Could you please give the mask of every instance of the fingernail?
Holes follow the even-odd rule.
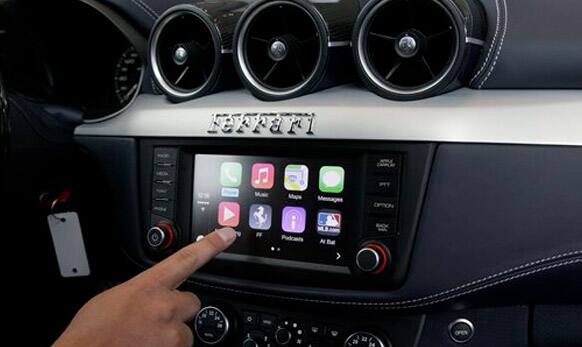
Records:
[[[222,238],[224,242],[229,243],[233,242],[237,236],[235,230],[234,230],[231,228],[224,228],[216,230],[217,234]]]

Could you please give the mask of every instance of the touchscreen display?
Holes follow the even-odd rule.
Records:
[[[289,158],[221,155],[205,155],[195,155],[193,217],[193,234],[196,239],[217,228],[225,226],[234,228],[239,236],[236,242],[222,257],[227,259],[313,268],[310,264],[319,264],[328,270],[347,271],[344,250],[345,242],[353,223],[350,209],[352,205],[353,185],[352,177],[354,165],[350,160],[344,159]]]

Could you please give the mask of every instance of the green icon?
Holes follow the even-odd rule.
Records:
[[[240,187],[242,180],[242,166],[240,163],[232,162],[225,162],[221,164],[221,169],[220,182],[223,187]]]
[[[344,180],[345,172],[343,168],[339,166],[325,166],[320,169],[319,178],[319,191],[327,193],[341,193],[344,188]]]

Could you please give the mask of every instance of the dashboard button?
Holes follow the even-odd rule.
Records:
[[[255,326],[257,323],[257,314],[253,312],[244,312],[243,315],[243,321],[245,325],[250,326]]]
[[[161,228],[157,227],[153,227],[148,230],[146,237],[147,242],[149,246],[155,249],[158,249],[164,242],[166,237],[165,233]]]
[[[370,156],[368,163],[369,163],[369,166],[373,173],[378,174],[382,174],[386,175],[399,173],[400,169],[400,155],[394,154],[387,154],[383,155],[378,155]]]
[[[152,189],[152,197],[153,199],[162,198],[166,198],[171,200],[174,199],[175,194],[175,190],[174,188],[173,181],[169,181],[172,182],[172,183],[169,184],[154,182]]]
[[[449,326],[449,335],[452,340],[457,343],[461,344],[469,342],[472,338],[474,334],[474,326],[471,321],[463,318],[462,319],[458,319],[452,322]]]
[[[175,165],[177,162],[178,149],[176,148],[162,147],[158,147],[154,149],[154,163],[157,164],[162,163]]]
[[[371,194],[380,194],[386,196],[395,196],[397,191],[398,181],[397,176],[387,176],[383,177],[375,177],[369,180],[367,184],[367,192]]]
[[[264,329],[267,330],[272,330],[275,328],[276,324],[276,316],[267,314],[261,314],[260,317],[259,322],[259,326]]]
[[[155,166],[154,169],[154,180],[174,180],[175,176],[176,168],[174,167],[165,167]]]
[[[149,229],[146,235],[146,240],[148,244],[152,249],[159,250],[164,250],[170,248],[175,245],[177,236],[173,226],[166,222],[162,222],[155,226]]]
[[[322,325],[321,324],[313,323],[309,325],[308,330],[311,335],[316,336],[322,336],[324,333],[324,329]]]
[[[367,229],[368,235],[373,236],[384,236],[389,235],[396,234],[396,220],[392,218],[382,218],[370,217],[367,221]]]
[[[396,200],[392,198],[385,198],[371,197],[368,201],[368,213],[376,215],[386,215],[391,216],[395,215],[396,209]]]
[[[329,338],[334,340],[339,338],[341,334],[339,327],[329,326],[325,328],[325,335]]]
[[[173,201],[165,201],[155,200],[153,201],[152,202],[152,213],[160,216],[163,217],[171,219],[173,218],[174,210],[174,206]]]

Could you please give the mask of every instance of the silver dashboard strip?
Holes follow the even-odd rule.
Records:
[[[385,100],[366,90],[352,85],[341,86],[298,98],[276,102],[263,102],[256,99],[246,90],[227,91],[178,104],[171,103],[162,96],[140,95],[131,108],[121,115],[99,123],[82,125],[76,128],[75,134],[79,136],[166,137],[200,137],[291,138],[451,142],[557,145],[582,145],[582,90],[482,90],[462,89],[437,97],[411,102],[402,102]],[[207,132],[214,113],[241,113],[245,112],[303,112],[316,114],[313,134],[273,134],[269,132],[258,134],[250,132],[225,134],[220,132],[211,134]]]

